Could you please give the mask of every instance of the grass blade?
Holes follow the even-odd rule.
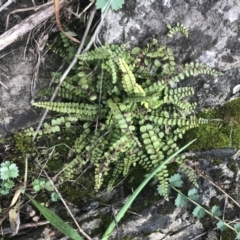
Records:
[[[83,240],[83,238],[77,233],[75,229],[73,229],[70,225],[66,223],[58,216],[52,211],[45,207],[40,204],[35,200],[27,194],[26,194],[27,196],[31,201],[34,205],[41,213],[52,225],[54,227],[64,234],[72,239],[77,240]]]

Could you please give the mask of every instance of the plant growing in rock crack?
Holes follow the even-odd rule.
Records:
[[[217,229],[224,231],[228,228],[232,230],[236,233],[236,239],[240,239],[240,222],[229,223],[226,221],[219,218],[222,214],[220,210],[219,206],[214,205],[211,209],[210,211],[205,208],[198,203],[199,197],[198,190],[195,188],[189,189],[187,195],[186,195],[178,189],[182,187],[183,182],[179,173],[172,175],[169,179],[169,187],[168,191],[169,195],[170,193],[171,188],[175,190],[178,194],[176,199],[175,200],[175,205],[178,207],[184,207],[186,206],[188,201],[195,205],[196,206],[193,211],[192,213],[196,218],[200,219],[204,217],[206,213],[217,220]],[[158,192],[161,196],[163,194],[162,191],[160,184],[158,187]]]
[[[189,103],[188,98],[195,93],[192,87],[175,87],[178,82],[188,77],[192,77],[202,74],[217,76],[222,74],[199,63],[190,63],[183,66],[177,66],[172,52],[167,46],[161,46],[155,39],[144,48],[135,47],[130,51],[126,50],[125,45],[109,45],[98,48],[79,56],[78,67],[73,75],[67,77],[63,83],[58,94],[65,102],[34,102],[33,106],[42,107],[63,114],[63,116],[44,125],[43,129],[39,132],[39,136],[61,131],[61,125],[71,128],[72,122],[80,121],[83,127],[72,148],[76,156],[64,169],[63,174],[59,179],[63,181],[71,178],[80,172],[83,165],[90,162],[95,168],[95,190],[99,190],[103,183],[104,178],[113,168],[112,176],[108,184],[110,189],[121,175],[126,176],[131,168],[140,163],[148,172],[153,169],[167,157],[179,149],[177,143],[187,130],[209,121],[202,119],[197,119],[194,115],[196,103]],[[169,169],[166,165],[163,170],[157,174],[163,195],[166,199],[169,183]],[[183,156],[175,158],[175,162],[183,169],[195,186],[197,185],[193,171],[186,167]],[[180,25],[173,29],[172,34],[179,30],[187,36],[187,30]],[[20,136],[33,136],[33,128],[20,133]],[[54,88],[41,91],[43,95],[52,94]]]

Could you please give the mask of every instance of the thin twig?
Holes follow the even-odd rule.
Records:
[[[19,230],[23,230],[23,229],[36,227],[44,225],[49,224],[49,221],[42,221],[40,222],[36,222],[23,224],[19,226]],[[6,227],[8,228],[4,228],[0,231],[0,235],[3,235],[13,233],[14,230],[10,227]]]
[[[7,31],[9,23],[9,19],[11,14],[19,12],[32,11],[39,11],[37,10],[44,8],[42,7],[46,7],[52,4],[52,2],[50,1],[44,4],[39,6],[21,9],[17,9],[9,13],[7,16],[5,28],[5,31]]]
[[[6,8],[15,1],[13,0],[8,0],[5,4],[0,7],[0,13],[2,11]]]
[[[240,204],[229,195],[217,185],[209,179],[204,175],[201,173],[200,176],[201,176],[214,186],[226,196],[231,200],[240,208]]]
[[[87,11],[92,5],[94,2],[92,2],[86,7],[85,8],[79,15],[78,15],[74,13],[71,13],[79,19],[80,19],[81,15]]]
[[[0,56],[0,59],[3,58],[8,55],[12,53],[20,48],[21,48],[21,46],[13,50],[11,50],[11,51],[4,54]]]
[[[6,32],[1,35],[0,36],[0,50],[2,50],[9,45],[15,41],[20,38],[50,17],[54,14],[54,8],[53,6],[49,6],[39,11],[26,18],[21,22],[10,29]],[[61,7],[66,6],[66,5],[68,1],[60,0],[60,3]],[[49,4],[52,3],[53,2],[49,2]]]
[[[84,53],[88,51],[95,42],[96,39],[103,24],[103,19],[105,18],[101,17],[101,20],[95,31],[90,40],[88,44],[85,48],[83,52]]]
[[[43,51],[48,39],[48,34],[44,35],[43,34],[39,37],[38,41],[35,41],[36,43],[37,58],[37,62],[33,73],[31,85],[31,96],[33,100],[35,93],[36,84],[38,77],[39,69],[41,64],[42,54]]]
[[[50,100],[51,103],[55,98],[58,92],[60,87],[67,76],[72,68],[74,67],[77,62],[77,54],[78,56],[81,52],[85,41],[91,26],[96,10],[95,6],[94,6],[90,13],[90,16],[88,21],[87,26],[84,33],[81,43],[72,61],[64,73],[59,81],[59,83],[54,92]],[[45,111],[33,136],[32,141],[34,141],[47,115],[48,111],[49,110],[45,110]]]
[[[32,33],[32,32],[31,30],[28,34],[28,36],[25,48],[24,47],[24,51],[23,58],[26,59],[26,57],[27,47],[30,41]]]

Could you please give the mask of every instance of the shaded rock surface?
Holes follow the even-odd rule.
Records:
[[[36,54],[29,52],[24,60],[24,48],[25,41],[24,41],[6,49],[0,53],[0,79],[1,83],[0,90],[0,136],[2,136],[8,132],[14,132],[21,128],[25,128],[32,125],[37,122],[39,118],[39,114],[37,114],[31,106],[30,102],[31,100],[31,96],[30,92],[32,79],[35,65],[36,65]],[[43,72],[47,70],[42,69],[41,76],[38,80],[41,85],[46,85],[45,77]],[[49,75],[47,78],[49,79]]]
[[[192,79],[186,79],[179,84],[183,85],[190,85],[194,87],[196,91],[195,99],[200,108],[212,107],[223,104],[230,99],[239,95],[239,79],[240,75],[239,70],[240,63],[239,38],[240,34],[239,29],[239,24],[240,20],[238,14],[240,10],[240,2],[236,0],[219,0],[207,1],[203,0],[195,1],[181,0],[177,1],[169,0],[162,1],[152,0],[140,1],[142,0],[131,0],[127,1],[122,11],[115,12],[111,12],[107,15],[105,23],[105,28],[102,34],[103,41],[110,43],[126,43],[129,48],[139,45],[144,45],[153,37],[158,39],[161,44],[169,46],[174,51],[176,58],[179,63],[185,63],[195,61],[203,63],[211,67],[216,67],[224,73],[223,77],[214,78],[205,76]],[[175,25],[178,21],[183,24],[189,29],[189,39],[177,34],[171,39],[167,37],[167,24]]]
[[[28,43],[28,36],[26,36],[22,39],[7,47],[0,51],[0,138],[10,132],[15,132],[19,129],[32,126],[38,122],[41,116],[33,109],[30,102],[31,100],[31,85],[34,74],[36,71],[36,67],[38,55],[37,56],[36,43],[38,42],[40,27],[39,29],[35,29]],[[36,92],[40,89],[48,86],[51,81],[51,71],[58,69],[58,63],[54,60],[57,58],[53,55],[48,54],[47,58],[42,56],[40,68],[36,84]],[[0,34],[4,34],[7,16],[9,13],[17,9],[22,9],[32,7],[34,3],[30,0],[22,1],[14,2],[0,13]],[[15,14],[10,14],[8,29],[19,23],[31,14],[31,11],[26,11],[22,12],[20,11]]]

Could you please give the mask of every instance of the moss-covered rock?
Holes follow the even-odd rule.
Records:
[[[185,135],[184,141],[189,141],[197,137],[197,141],[189,147],[192,150],[205,150],[217,148],[222,148],[229,147],[239,149],[240,145],[240,99],[236,99],[227,103],[223,106],[212,109],[206,110],[198,114],[198,117],[202,117],[210,120],[209,124],[199,126],[199,128],[192,129],[188,131]]]

